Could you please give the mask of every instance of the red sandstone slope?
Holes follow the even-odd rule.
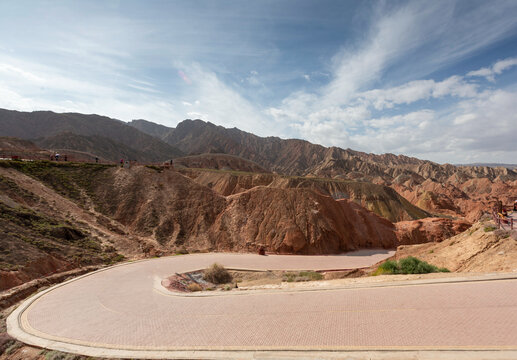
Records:
[[[356,202],[391,221],[399,221],[423,218],[432,215],[411,204],[392,189],[386,186],[364,182],[336,179],[290,177],[271,174],[237,173],[226,171],[215,171],[192,169],[181,169],[179,171],[200,184],[208,187],[220,194],[226,196],[240,193],[258,186],[266,186],[270,188],[289,189],[311,189],[321,194],[333,197],[335,199],[348,199]]]
[[[471,222],[477,221],[482,215],[490,210],[498,200],[502,201],[504,205],[511,205],[517,197],[517,180],[509,180],[498,177],[493,180],[486,178],[477,178],[459,181],[454,177],[449,181],[442,183],[428,179],[419,183],[411,183],[393,184],[390,186],[412,203],[421,208],[430,212],[462,217]]]
[[[364,216],[346,201],[336,201],[330,197],[322,195],[307,189],[278,189],[262,187],[256,187],[248,191],[228,197],[228,204],[211,229],[211,237],[214,246],[221,250],[244,251],[263,245],[269,251],[283,253],[310,254],[321,254],[338,253],[364,247],[376,247],[393,248],[397,242],[391,223],[371,213]]]
[[[223,196],[212,190],[171,169],[148,168],[144,166],[125,168],[83,164],[2,162],[0,168],[0,244],[4,252],[0,258],[0,287],[6,288],[37,277],[87,264],[110,263],[120,253],[130,258],[172,253],[183,248],[192,251],[256,251],[263,245],[267,251],[298,254],[330,254],[361,248],[393,248],[398,245],[440,239],[429,235],[442,231],[447,234],[454,234],[462,229],[455,222],[431,221],[433,226],[408,225],[406,230],[349,200],[337,200],[318,189],[307,187],[277,187],[257,185],[229,196]]]
[[[224,251],[256,251],[261,246],[272,252],[304,254],[320,254],[337,253],[359,248],[394,247],[401,243],[414,242],[414,238],[401,236],[392,223],[355,203],[345,200],[336,200],[332,197],[310,188],[279,188],[268,186],[254,186],[248,190],[224,197],[173,170],[156,171],[142,166],[129,169],[115,168],[108,171],[110,180],[96,188],[98,199],[110,199],[106,202],[101,201],[98,206],[105,214],[123,224],[138,236],[156,240],[154,246],[167,252],[184,247],[189,250]],[[459,231],[452,224],[442,223],[448,233]],[[427,241],[420,235],[419,240]]]

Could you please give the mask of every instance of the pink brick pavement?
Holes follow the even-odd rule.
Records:
[[[207,297],[186,297],[168,296],[153,290],[154,282],[174,273],[202,268],[216,261],[230,267],[282,269],[297,269],[348,268],[367,265],[389,255],[382,254],[375,258],[364,256],[321,256],[315,257],[239,255],[233,254],[203,254],[156,259],[113,268],[64,285],[44,295],[24,312],[29,326],[25,331],[36,331],[42,337],[61,339],[68,342],[127,349],[237,349],[339,349],[349,347],[374,348],[437,347],[487,348],[500,347],[517,348],[517,280],[441,284],[300,292],[273,292]]]

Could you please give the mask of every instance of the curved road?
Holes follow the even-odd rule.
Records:
[[[390,256],[391,252],[383,251],[376,253],[363,251],[342,256],[262,256],[246,254],[205,254],[170,257],[124,264],[90,274],[54,287],[27,300],[8,318],[8,332],[28,344],[96,356],[167,358],[188,356],[201,357],[202,351],[225,351],[233,351],[244,359],[241,350],[268,351],[409,350],[517,350],[517,280],[430,284],[344,289],[301,291],[232,292],[205,297],[178,295],[159,289],[160,280],[172,274],[204,268],[216,261],[232,268],[275,269],[342,269],[368,266]]]

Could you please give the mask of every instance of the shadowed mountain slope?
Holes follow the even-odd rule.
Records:
[[[173,128],[158,124],[142,119],[137,120],[133,120],[127,123],[130,126],[134,127],[142,132],[162,140],[172,131],[175,129]]]
[[[334,147],[327,148],[304,140],[292,139],[285,140],[277,137],[261,137],[240,130],[236,128],[229,129],[199,120],[185,120],[177,125],[175,129],[166,136],[164,140],[188,154],[213,153],[223,153],[239,156],[253,161],[264,167],[285,175],[331,177],[337,177],[385,183],[389,185],[399,177],[413,177],[418,180],[430,179],[440,182],[447,181],[452,175],[466,179],[480,177],[486,177],[493,180],[499,176],[504,176],[517,180],[517,172],[504,168],[480,167],[459,167],[448,164],[442,165],[430,161],[409,157],[402,155],[386,154],[378,155]]]
[[[148,153],[148,157],[160,161],[182,156],[182,152],[172,146],[161,141],[132,127],[121,121],[98,115],[88,115],[73,113],[66,113],[60,114],[48,111],[22,112],[0,109],[0,135],[18,137],[24,139],[34,139],[54,136],[63,132],[71,132],[78,135],[89,136],[101,136],[125,145],[138,151]]]
[[[202,154],[200,155],[195,155],[184,157],[174,159],[174,166],[179,168],[183,167],[190,168],[214,169],[217,170],[228,170],[259,173],[268,173],[271,172],[252,161],[236,156],[224,154]]]
[[[164,159],[152,152],[141,151],[118,142],[106,137],[95,135],[86,136],[82,135],[78,135],[71,132],[64,132],[44,138],[35,139],[34,142],[38,145],[43,148],[57,151],[61,153],[66,153],[66,150],[71,149],[88,153],[93,154],[99,157],[113,162],[117,162],[121,159],[125,159],[136,160],[144,162],[150,162],[163,160]]]
[[[178,169],[184,174],[198,183],[208,187],[220,194],[225,196],[237,194],[258,187],[263,186],[268,188],[287,189],[310,189],[322,195],[331,197],[336,200],[345,199],[353,201],[382,217],[394,222],[398,221],[419,219],[431,216],[431,214],[410,203],[390,187],[364,182],[336,179],[292,177],[273,174],[237,173],[230,171],[219,171],[204,169]]]

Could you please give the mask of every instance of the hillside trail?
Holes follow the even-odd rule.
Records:
[[[81,189],[81,195],[85,201],[85,209],[40,182],[26,175],[11,169],[0,168],[0,175],[4,176],[15,182],[18,186],[31,192],[48,203],[46,211],[44,203],[40,200],[36,208],[43,212],[51,212],[51,216],[68,220],[81,225],[86,225],[88,229],[93,235],[97,236],[104,246],[115,246],[122,255],[133,258],[142,253],[143,244],[151,240],[131,235],[126,226],[107,217],[95,210],[93,203],[87,194]]]

